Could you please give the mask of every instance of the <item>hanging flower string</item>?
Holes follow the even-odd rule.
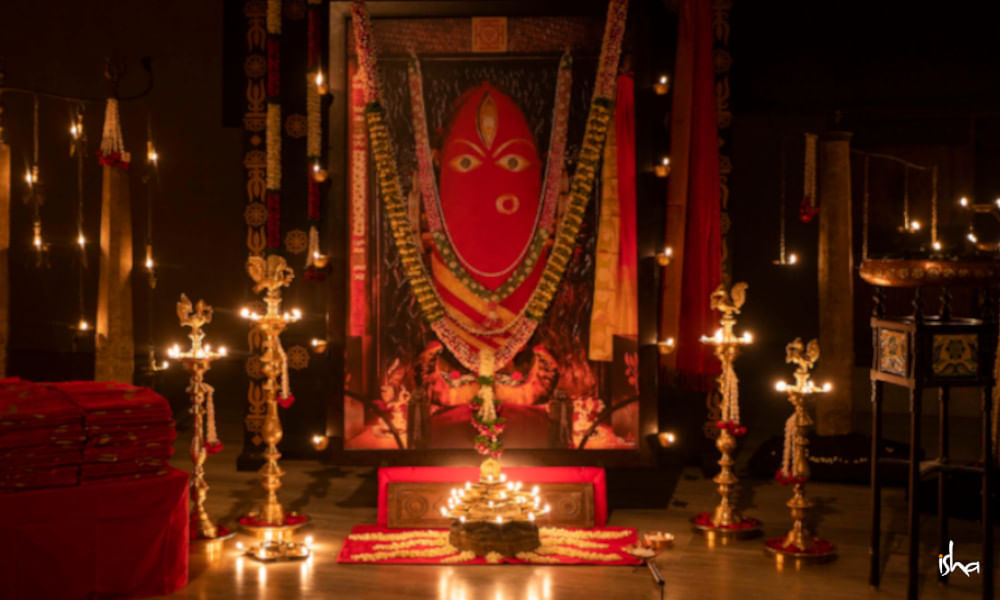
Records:
[[[280,94],[280,45],[281,23],[281,0],[267,0],[266,26],[267,30],[267,71],[266,82],[267,98],[266,121],[266,194],[268,218],[267,233],[268,248],[275,249],[280,246],[281,210],[281,117]]]
[[[803,196],[800,206],[799,220],[804,223],[809,223],[818,215],[816,174],[817,166],[817,147],[818,135],[810,133],[805,133],[804,167],[803,178]]]
[[[202,383],[205,399],[206,415],[205,419],[206,423],[206,434],[205,445],[206,451],[210,454],[216,454],[223,449],[223,445],[218,436],[217,429],[214,405],[214,387],[206,383]]]
[[[792,475],[792,450],[794,442],[794,436],[796,428],[795,416],[793,413],[787,420],[785,425],[783,447],[782,460],[781,465],[775,476],[776,481],[783,485],[795,484],[804,482],[803,478],[797,478]]]
[[[482,455],[497,459],[502,455],[504,445],[498,440],[505,427],[505,419],[498,416],[500,401],[494,396],[495,358],[494,354],[488,350],[482,350],[479,354],[480,366],[477,380],[480,387],[472,402],[475,409],[472,416],[472,423],[477,433],[475,440],[475,449]]]
[[[806,477],[794,475],[804,471],[796,465],[796,437],[799,428],[812,423],[799,409],[796,403],[815,395],[828,392],[832,389],[829,383],[817,387],[810,377],[810,371],[819,357],[819,346],[817,340],[810,341],[808,345],[803,345],[799,337],[786,346],[786,363],[795,364],[797,368],[794,373],[795,383],[790,385],[783,381],[778,381],[775,386],[776,391],[787,393],[797,410],[787,419],[785,426],[781,466],[776,473],[775,478],[777,482],[784,485],[805,483]],[[807,460],[807,452],[803,452],[798,460]]]
[[[102,137],[98,156],[100,164],[124,169],[128,169],[131,158],[130,153],[124,150],[123,136],[121,126],[118,100],[112,97],[107,100],[105,112],[105,119]]]
[[[25,203],[30,205],[33,211],[32,232],[32,244],[36,253],[36,267],[47,266],[47,252],[50,244],[44,242],[42,235],[41,207],[44,202],[44,196],[42,184],[39,175],[39,98],[35,94],[33,105],[33,157],[32,164],[27,173],[25,178],[28,189],[28,193],[25,199]]]
[[[309,7],[307,15],[307,64],[306,89],[307,133],[306,138],[307,216],[310,223],[308,236],[309,240],[306,256],[306,265],[305,279],[313,281],[323,281],[328,271],[328,258],[321,250],[319,238],[319,228],[321,216],[321,184],[327,180],[329,172],[323,167],[322,136],[322,111],[323,97],[329,92],[321,60],[321,13],[319,0],[309,0]]]

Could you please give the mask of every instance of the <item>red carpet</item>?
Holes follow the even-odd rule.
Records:
[[[642,561],[622,551],[624,547],[636,543],[637,537],[634,528],[604,527],[586,530],[542,527],[541,532],[542,546],[532,553],[520,554],[517,558],[489,557],[489,559],[459,552],[448,544],[448,531],[441,529],[422,529],[412,530],[390,529],[377,525],[361,525],[355,527],[346,539],[337,560],[341,563],[416,564],[436,565],[441,564],[478,565],[488,564],[637,565]]]

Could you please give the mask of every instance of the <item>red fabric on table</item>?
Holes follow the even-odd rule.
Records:
[[[32,427],[45,427],[76,423],[79,423],[82,411],[62,392],[25,381],[19,381],[0,385],[0,431],[5,431],[9,428]]]
[[[83,463],[104,462],[108,463],[126,460],[130,460],[147,457],[152,458],[168,458],[173,455],[174,448],[172,444],[166,443],[154,442],[150,443],[113,446],[104,446],[85,448],[83,452]]]
[[[5,429],[0,432],[0,451],[17,448],[47,445],[64,446],[81,445],[87,438],[78,423],[76,426],[63,426],[55,428],[50,427],[23,429],[13,428],[9,430]]]
[[[175,428],[171,425],[160,425],[155,427],[141,426],[112,430],[88,428],[87,432],[89,438],[85,444],[89,447],[95,447],[126,444],[140,444],[154,442],[171,443],[175,441],[177,436]]]
[[[9,600],[34,600],[45,598],[68,600],[98,597],[136,597],[169,594],[186,585],[188,560],[188,474],[170,468],[166,476],[147,479],[112,482],[88,483],[69,488],[33,491],[0,496],[0,551],[0,597]]]
[[[620,556],[618,560],[602,561],[554,554],[546,556],[559,559],[558,563],[550,564],[575,565],[641,565],[641,560],[624,552],[621,548],[637,543],[637,536],[634,529],[621,527],[602,527],[597,529],[601,531],[628,531],[629,535],[617,539],[595,540],[607,545],[605,549],[583,548],[576,548],[584,552],[614,553]],[[480,565],[489,564],[482,556],[465,562],[441,563],[441,557],[428,557],[394,558],[376,561],[359,561],[352,558],[356,554],[374,552],[374,544],[385,544],[386,542],[353,540],[346,538],[337,558],[337,563],[384,564],[438,564],[461,565]],[[371,533],[381,533],[396,534],[407,531],[432,531],[439,532],[445,530],[414,530],[390,529],[377,525],[359,525],[354,527],[349,535]],[[527,562],[516,558],[505,558],[500,561],[504,564],[540,564]]]
[[[81,469],[81,480],[97,479],[107,477],[148,473],[164,470],[168,464],[166,460],[161,458],[136,458],[138,459],[109,463],[100,463],[82,464]]]
[[[607,521],[607,509],[606,478],[604,469],[595,467],[504,467],[503,471],[507,476],[509,481],[521,481],[527,486],[538,483],[592,483],[594,488],[595,527],[603,527]],[[457,486],[469,481],[479,481],[479,467],[388,467],[378,469],[378,525],[385,527],[388,523],[388,483],[397,481],[414,482],[440,482],[453,483]]]
[[[79,482],[80,465],[73,464],[53,467],[35,467],[19,469],[15,472],[10,472],[0,475],[0,490],[7,492],[13,492],[21,490],[51,487],[74,486]]]
[[[132,481],[153,478],[162,477],[168,473],[168,466],[155,471],[145,471],[136,473],[132,473],[120,475],[111,475],[103,477],[89,478],[81,478],[81,485],[87,485],[111,482]]]
[[[134,426],[147,424],[153,422],[161,422],[172,418],[172,413],[167,409],[166,411],[158,410],[114,411],[86,414],[85,419],[85,429],[90,433],[98,431],[97,427],[118,426]]]
[[[53,466],[73,464],[78,465],[82,459],[82,449],[78,447],[69,449],[44,447],[22,448],[16,451],[0,453],[0,473],[15,472],[24,468],[33,467]]]

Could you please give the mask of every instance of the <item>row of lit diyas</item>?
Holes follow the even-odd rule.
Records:
[[[530,492],[522,491],[522,482],[508,482],[506,474],[501,473],[498,477],[483,475],[478,483],[466,482],[464,487],[452,488],[446,506],[440,508],[442,516],[464,523],[471,521],[495,522],[501,525],[505,522],[520,521],[534,522],[536,517],[549,513],[551,507],[547,504],[542,507],[538,485],[533,486]]]

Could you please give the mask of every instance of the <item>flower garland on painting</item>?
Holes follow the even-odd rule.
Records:
[[[477,434],[474,441],[474,447],[481,455],[499,459],[503,451],[503,446],[499,439],[499,435],[503,432],[505,425],[505,419],[498,416],[500,400],[494,396],[495,356],[492,352],[485,350],[479,353],[479,374],[478,378],[479,388],[476,395],[471,402],[475,408],[471,420]]]
[[[627,12],[628,0],[610,0],[594,91],[589,110],[577,168],[573,175],[568,202],[563,216],[557,225],[555,239],[538,284],[532,292],[523,312],[510,329],[510,337],[495,353],[496,367],[503,367],[530,338],[552,301],[571,258],[592,192],[612,111],[616,77]],[[423,315],[440,339],[467,369],[479,370],[479,352],[467,341],[447,315],[431,281],[410,221],[383,109],[379,103],[375,71],[375,60],[370,19],[363,1],[357,0],[352,8],[359,68],[368,83],[366,117],[379,186],[388,222],[406,276]]]
[[[281,0],[267,0],[266,26],[267,30],[267,67],[266,84],[267,100],[265,137],[266,141],[266,172],[267,228],[267,246],[272,249],[280,248],[281,236],[280,228],[281,214],[281,116],[280,93],[280,64]]]

